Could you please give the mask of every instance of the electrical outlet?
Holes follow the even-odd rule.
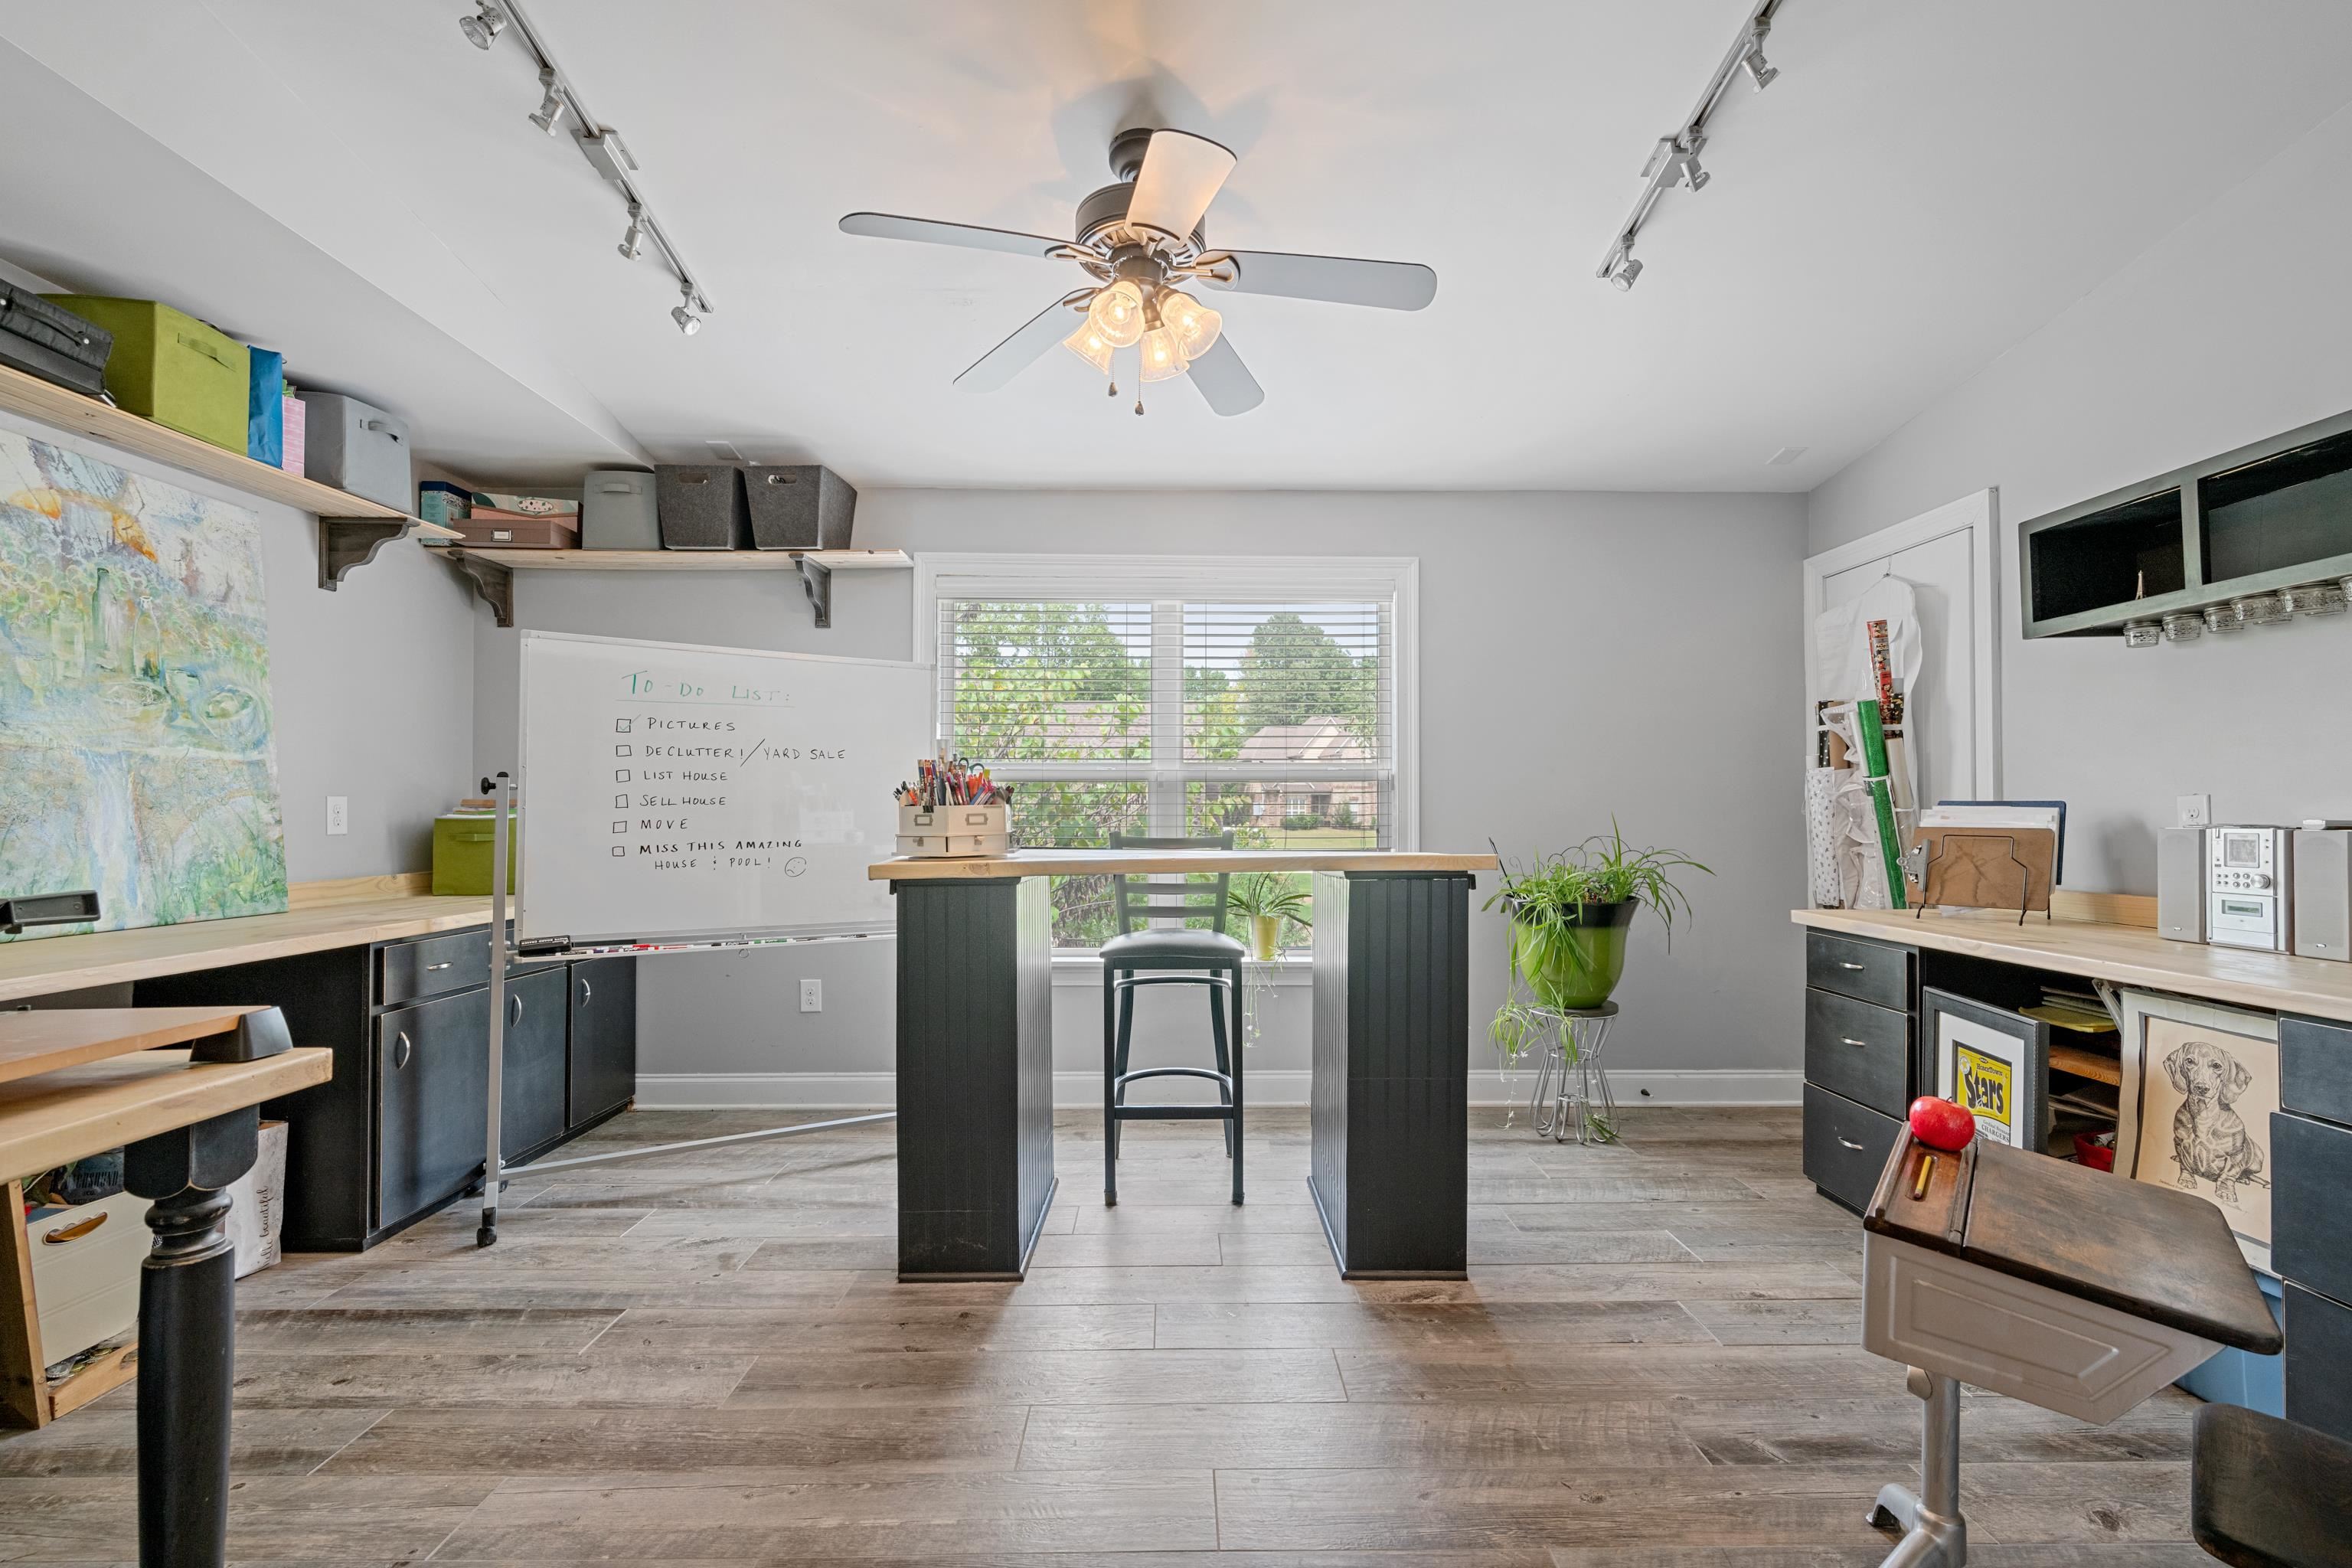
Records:
[[[349,829],[349,807],[348,797],[329,795],[326,798],[326,834],[330,836],[345,836]]]
[[[822,1012],[822,980],[805,978],[800,981],[799,1008],[802,1013]]]
[[[2212,796],[2209,794],[2181,795],[2177,797],[2176,827],[2209,826],[2212,821]]]

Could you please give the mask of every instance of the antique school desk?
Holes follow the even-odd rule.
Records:
[[[1931,986],[2011,1008],[2038,1001],[2043,978],[2093,979],[2276,1015],[2278,1019],[2282,1110],[2272,1121],[2272,1265],[2284,1285],[2285,1414],[2291,1420],[2352,1440],[2352,1205],[2341,1196],[2352,1184],[2352,963],[2168,941],[2154,931],[2153,900],[2115,895],[2070,895],[2061,889],[2052,920],[1985,910],[1872,911],[1801,909],[1790,917],[1806,930],[1804,1171],[1824,1194],[1860,1213],[1868,1204],[1898,1136],[1910,1098],[1933,1089],[1931,1041],[1924,1037],[1921,991]]]
[[[141,1274],[138,1350],[138,1499],[142,1563],[217,1567],[223,1557],[227,1505],[234,1323],[234,1252],[223,1224],[230,1205],[226,1189],[254,1163],[260,1101],[328,1081],[331,1052],[290,1047],[283,1017],[275,1008],[210,1007],[0,1013],[0,1164],[11,1209],[0,1255],[13,1265],[0,1287],[26,1324],[10,1323],[0,1371],[10,1412],[39,1426],[49,1415],[51,1393],[44,1379],[16,1178],[122,1145],[128,1190],[153,1202],[145,1220],[155,1238]],[[127,1373],[126,1356],[108,1374]]]
[[[1468,898],[1475,872],[1497,868],[1495,856],[1382,852],[1039,850],[986,858],[884,860],[868,876],[890,882],[897,900],[899,1272],[900,1279],[1020,1279],[1053,1194],[1051,919],[1047,877],[1272,871],[1315,873],[1311,1194],[1344,1278],[1464,1278],[1467,1253]],[[1234,1101],[1243,1101],[1243,1076],[1236,1049]]]

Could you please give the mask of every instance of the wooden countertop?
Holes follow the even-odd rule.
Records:
[[[949,858],[896,858],[868,867],[869,880],[992,879],[1041,876],[1135,875],[1199,872],[1470,872],[1496,869],[1500,864],[1492,853],[1452,854],[1388,851],[1188,850],[1024,849],[1005,857]]]
[[[398,893],[299,905],[282,913],[0,942],[0,1004],[66,991],[407,937],[488,923],[488,900]]]
[[[1976,957],[2259,1008],[2352,1022],[2352,963],[2166,940],[2151,929],[2031,916],[2021,928],[2014,915],[1990,910],[1930,910],[1918,918],[1906,911],[1805,909],[1792,911],[1792,921],[1814,929]]]
[[[259,1007],[240,1005],[36,1011],[0,1013],[0,1083],[139,1051],[188,1043],[236,1029],[239,1017]]]
[[[193,1064],[185,1049],[143,1051],[0,1085],[0,1174],[19,1177],[329,1080],[332,1052],[322,1048],[297,1048],[251,1063]]]

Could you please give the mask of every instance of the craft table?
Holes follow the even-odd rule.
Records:
[[[868,868],[897,897],[900,1279],[1020,1279],[1053,1194],[1051,918],[1046,879],[1060,875],[1311,872],[1315,881],[1311,1194],[1343,1278],[1464,1278],[1466,1268],[1468,1009],[1467,928],[1473,874],[1499,865],[1490,853],[1088,850],[1021,850],[1009,856],[950,859],[894,858]]]
[[[330,1051],[290,1048],[277,1009],[236,1007],[0,1013],[0,1170],[14,1179],[123,1145],[128,1191],[152,1201],[146,1220],[156,1239],[142,1268],[139,1320],[138,1489],[142,1564],[215,1568],[222,1563],[226,1516],[234,1321],[234,1253],[223,1224],[230,1204],[226,1189],[254,1163],[261,1101],[327,1081],[332,1068]],[[40,1424],[47,1394],[37,1332],[10,1336],[5,1390],[11,1409]],[[13,1309],[31,1313],[21,1208],[6,1217]]]

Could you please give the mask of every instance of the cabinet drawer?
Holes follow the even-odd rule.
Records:
[[[2352,1308],[2289,1282],[2284,1285],[2284,1413],[2287,1418],[2352,1442]]]
[[[1809,989],[1806,994],[1807,1020],[1804,1079],[1892,1117],[1906,1115],[1909,1103],[1912,1023],[1911,1015],[1822,990]]]
[[[1887,1007],[1907,1010],[1910,1005],[1911,949],[1833,935],[1815,930],[1807,931],[1807,985]]]
[[[2341,1300],[2352,1300],[2352,1130],[2282,1111],[2271,1116],[2273,1267],[2281,1277]]]
[[[479,989],[384,1013],[374,1021],[373,1054],[378,1162],[373,1220],[377,1228],[399,1225],[463,1188],[485,1158],[487,1123],[488,993]]]
[[[2283,1016],[2280,1021],[2281,1102],[2287,1110],[2352,1126],[2352,1026],[2293,1016]]]
[[[378,950],[374,1003],[388,1005],[488,984],[489,976],[489,947],[486,930],[478,928],[410,942],[387,944]]]
[[[1902,1126],[1900,1122],[1809,1083],[1803,1089],[1804,1121],[1803,1172],[1826,1194],[1857,1213],[1866,1206]]]
[[[154,1239],[143,1222],[151,1203],[126,1192],[89,1205],[65,1209],[26,1222],[31,1279],[44,1356],[49,1362],[62,1361],[137,1325],[142,1267]],[[22,1215],[0,1217],[23,1221]]]

